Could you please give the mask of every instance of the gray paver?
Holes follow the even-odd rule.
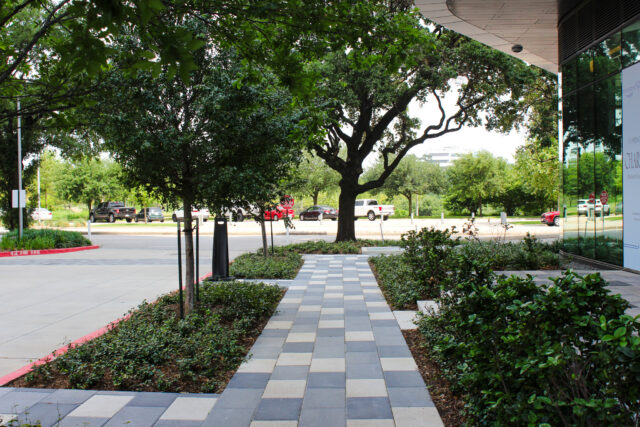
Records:
[[[315,373],[315,372],[309,374],[307,385],[308,388],[344,388],[346,383],[345,373],[335,372],[321,372]]]
[[[309,366],[276,366],[270,378],[272,380],[299,380],[306,379],[308,376]]]
[[[77,407],[77,404],[51,403],[37,403],[29,408],[26,412],[22,413],[18,418],[18,422],[22,424],[39,424],[45,427],[53,426]]]
[[[392,419],[393,417],[390,404],[389,399],[385,397],[378,397],[366,398],[361,397],[357,398],[347,398],[347,419]]]
[[[268,398],[266,399],[262,399],[254,415],[254,420],[277,421],[298,420],[300,416],[300,412],[302,405],[302,399],[296,398]]]
[[[303,404],[303,408],[345,408],[345,388],[310,388],[305,394]]]
[[[392,407],[425,407],[434,406],[426,388],[424,386],[420,387],[388,387],[388,393],[390,402]]]
[[[220,409],[247,408],[254,409],[257,405],[262,397],[263,391],[262,389],[227,389],[221,396],[216,403],[214,407],[214,411]]]
[[[58,427],[98,427],[102,426],[108,422],[110,418],[88,417],[80,417],[68,416],[59,421]]]
[[[382,369],[379,362],[374,364],[360,364],[348,366],[346,372],[348,379],[380,379],[384,378]]]
[[[202,425],[209,427],[247,427],[250,425],[255,408],[234,408],[230,409],[224,408],[218,408],[217,404]]]
[[[328,426],[337,427],[342,427],[346,425],[345,412],[343,408],[323,408],[319,409],[311,408],[303,408],[298,427],[324,427]]]
[[[136,427],[150,427],[154,425],[165,410],[165,408],[163,407],[126,406],[113,417],[105,424],[105,427],[117,427],[121,426]]]
[[[265,388],[271,374],[265,373],[236,373],[232,378],[228,384],[227,388],[254,388],[263,389]]]
[[[29,408],[48,396],[51,393],[45,392],[23,392],[16,390],[14,390],[1,397],[0,401],[0,413],[7,414],[14,413],[19,414],[29,409]]]
[[[384,377],[388,388],[399,387],[424,387],[424,383],[423,379],[418,371],[388,371],[384,373]]]
[[[44,398],[39,402],[44,403],[74,404],[79,404],[83,403],[95,394],[96,394],[96,391],[86,390],[72,390],[62,389],[54,392]]]

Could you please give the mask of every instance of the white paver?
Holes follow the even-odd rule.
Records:
[[[161,416],[159,420],[203,421],[204,421],[216,402],[217,398],[185,397],[177,397],[174,401]]]

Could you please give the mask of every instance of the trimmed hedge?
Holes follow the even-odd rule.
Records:
[[[231,265],[229,274],[234,277],[240,278],[261,279],[294,279],[303,262],[300,254],[293,252],[279,252],[275,255],[263,256],[262,251],[258,253],[248,253],[238,256]]]
[[[28,250],[51,249],[90,246],[92,243],[78,232],[65,231],[50,229],[27,229],[23,231],[23,238],[19,239],[17,230],[12,231],[3,235],[0,241],[0,250]]]

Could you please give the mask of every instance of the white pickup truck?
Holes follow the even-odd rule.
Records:
[[[393,205],[379,205],[377,200],[371,199],[360,199],[355,201],[355,207],[354,216],[356,220],[360,217],[367,217],[370,221],[374,221],[378,217],[382,216],[383,220],[387,220],[389,216],[394,215],[395,209]]]

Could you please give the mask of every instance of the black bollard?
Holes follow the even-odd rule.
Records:
[[[227,221],[226,217],[222,216],[217,218],[216,216],[214,228],[213,250],[212,269],[212,280],[225,280],[229,279],[229,259],[228,244]]]

